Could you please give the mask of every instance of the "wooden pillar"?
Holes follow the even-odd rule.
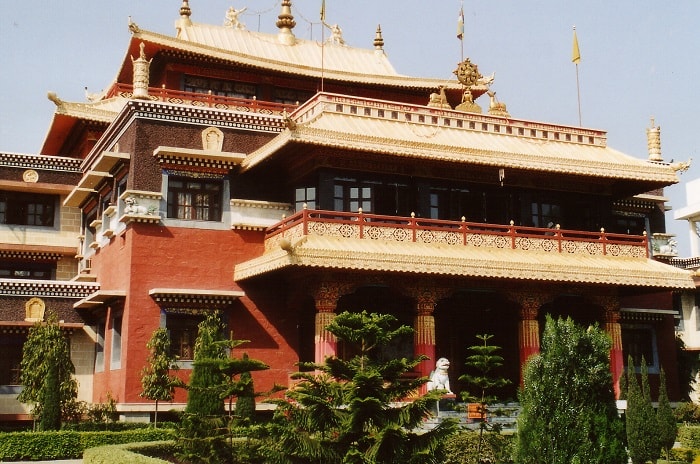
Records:
[[[414,321],[414,354],[416,357],[422,355],[427,357],[428,359],[420,363],[417,368],[417,374],[422,377],[429,376],[434,367],[436,359],[436,348],[435,321],[433,313],[439,299],[443,298],[449,293],[447,289],[430,286],[418,286],[405,289],[408,294],[416,300],[416,315]]]
[[[520,364],[520,372],[521,386],[523,381],[524,367],[530,356],[540,353],[539,325],[538,320],[539,309],[546,300],[547,296],[541,292],[535,291],[532,292],[524,291],[518,292],[511,292],[509,298],[517,302],[520,306],[520,319],[518,328]]]
[[[323,364],[326,358],[330,356],[335,356],[337,351],[337,341],[334,335],[325,329],[334,320],[338,300],[350,287],[349,283],[333,281],[327,281],[319,284],[313,291],[313,295],[317,312],[315,316],[315,335],[314,339],[315,347],[314,363]]]
[[[620,379],[624,370],[624,364],[621,329],[620,318],[620,308],[619,299],[615,296],[599,296],[592,299],[604,308],[604,330],[611,338],[612,343],[610,353],[610,367],[612,375],[614,391],[616,400],[620,398]]]

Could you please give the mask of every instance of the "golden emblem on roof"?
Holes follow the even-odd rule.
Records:
[[[478,66],[470,61],[468,57],[467,59],[458,64],[457,69],[453,72],[457,77],[458,81],[468,88],[476,84],[479,79],[483,77],[478,70]]]

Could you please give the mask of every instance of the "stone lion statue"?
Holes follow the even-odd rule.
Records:
[[[449,376],[448,375],[448,370],[450,366],[450,362],[445,358],[439,358],[436,363],[435,370],[431,373],[429,382],[427,384],[428,391],[435,390],[445,390],[449,394],[453,394],[450,388]]]
[[[135,198],[131,197],[124,198],[125,207],[124,212],[126,214],[144,214],[142,215],[149,214],[148,209],[144,206],[138,204]]]

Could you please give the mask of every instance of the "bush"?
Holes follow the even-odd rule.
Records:
[[[696,424],[700,423],[700,406],[694,403],[690,402],[683,402],[685,403],[680,403],[674,411],[674,415],[677,421],[681,423]]]
[[[150,428],[154,427],[152,423],[140,422],[88,422],[68,423],[64,423],[62,429],[82,432],[105,431],[117,432],[129,430],[137,430]],[[175,429],[177,425],[175,422],[158,422],[158,428],[169,429]]]
[[[700,449],[700,426],[680,426],[678,433],[678,440],[683,448]]]
[[[676,461],[687,463],[692,463],[696,455],[700,455],[700,451],[687,448],[673,448],[670,450],[670,455],[669,459]]]
[[[77,459],[82,456],[85,449],[104,445],[140,442],[169,440],[173,438],[173,431],[161,429],[141,429],[119,432],[84,432],[68,431],[36,432],[15,432],[0,434],[0,461],[37,460]]]
[[[463,431],[446,439],[443,444],[445,456],[444,464],[477,464],[479,457],[477,452],[479,437],[479,433],[474,431]],[[504,435],[492,432],[485,432],[481,453],[481,457],[488,462],[494,462],[503,463],[512,462],[512,457],[514,441],[514,435]]]
[[[174,442],[170,441],[163,441],[161,442],[133,443],[117,445],[110,445],[87,449],[82,457],[85,464],[108,464],[119,463],[142,464],[159,464],[169,462],[153,456],[163,456],[172,455],[174,448]]]

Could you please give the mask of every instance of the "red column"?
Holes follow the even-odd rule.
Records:
[[[620,378],[624,370],[624,363],[622,343],[621,326],[619,322],[620,318],[619,299],[613,296],[595,297],[594,299],[604,308],[604,330],[611,337],[612,343],[610,353],[610,365],[613,381],[613,385],[616,399],[620,398]]]
[[[540,307],[547,300],[548,295],[540,291],[529,291],[525,290],[521,291],[510,292],[509,298],[520,304],[520,320],[518,328],[520,363],[520,374],[521,386],[523,381],[524,367],[529,357],[540,353],[540,345],[538,315]]]
[[[405,287],[405,291],[416,300],[416,316],[414,320],[414,355],[417,357],[423,355],[429,358],[418,365],[416,373],[421,377],[425,377],[429,376],[435,366],[436,356],[435,321],[433,314],[435,308],[438,301],[446,296],[449,290],[447,289],[435,286],[413,286],[409,287]]]
[[[337,349],[337,341],[334,335],[325,329],[334,319],[338,300],[350,287],[350,283],[336,282],[329,282],[320,283],[313,293],[317,312],[315,319],[315,363],[322,364],[328,356],[335,356]]]

